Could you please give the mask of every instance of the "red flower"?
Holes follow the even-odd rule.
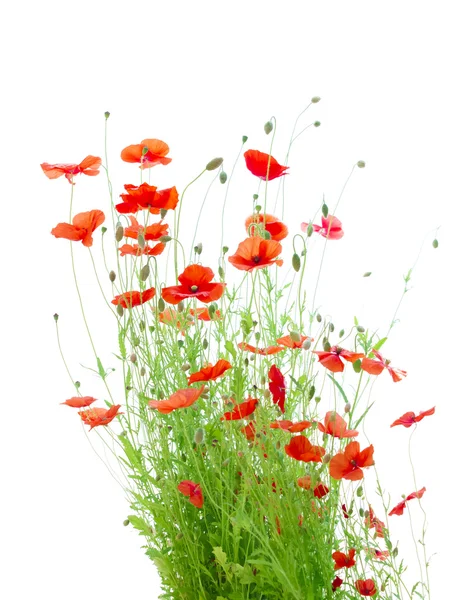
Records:
[[[285,391],[286,389],[284,377],[279,369],[274,365],[272,365],[269,371],[268,376],[270,381],[269,386],[269,391],[271,392],[274,404],[277,404],[282,413],[286,412],[284,408],[285,396]]]
[[[365,548],[370,557],[370,558],[375,559],[382,561],[384,561],[390,556],[390,552],[385,550],[386,551],[381,551],[381,550],[374,548]]]
[[[377,593],[377,589],[373,580],[371,578],[366,580],[358,580],[355,582],[355,586],[358,592],[363,596],[373,596]]]
[[[92,234],[105,220],[105,216],[103,212],[99,210],[91,210],[91,211],[80,213],[73,217],[72,224],[64,223],[59,223],[56,227],[52,229],[51,233],[57,238],[67,239],[71,241],[82,241],[82,244],[87,247],[91,247],[93,243]]]
[[[389,366],[390,362],[389,360],[383,358],[381,354],[374,349],[372,351],[376,359],[364,358],[361,364],[361,368],[368,373],[374,375],[379,375],[385,367],[388,370],[394,382],[397,382],[407,375],[406,371],[401,370],[392,368]]]
[[[241,428],[240,431],[246,436],[247,440],[252,441],[254,441],[256,436],[256,432],[255,423],[254,421],[250,421],[247,425]]]
[[[363,478],[363,473],[362,468],[368,467],[374,465],[373,456],[374,449],[373,444],[361,451],[359,442],[351,441],[342,452],[337,453],[331,460],[329,464],[329,471],[331,476],[336,480],[343,479],[354,481],[359,480]]]
[[[178,484],[177,488],[181,493],[190,498],[190,503],[199,509],[203,507],[204,500],[203,495],[200,484],[189,480],[185,480]]]
[[[425,411],[421,411],[417,417],[414,412],[408,412],[404,414],[398,419],[392,423],[390,427],[393,427],[397,425],[402,425],[407,428],[420,421],[427,416],[433,415],[435,412],[435,407],[432,408]]]
[[[311,426],[311,422],[307,420],[293,424],[293,422],[289,420],[282,420],[280,421],[276,421],[270,424],[270,428],[275,429],[279,429],[293,433],[297,433],[303,431]]]
[[[272,346],[265,348],[257,348],[249,344],[242,342],[238,343],[238,347],[240,350],[244,350],[258,354],[266,356],[267,355],[277,354],[285,349],[284,347],[276,346]]]
[[[342,372],[344,369],[344,364],[341,359],[342,358],[353,363],[357,360],[364,357],[365,355],[360,353],[356,353],[345,350],[338,346],[334,346],[328,351],[311,351],[319,356],[319,361],[324,367],[333,372]]]
[[[345,519],[348,519],[349,517],[349,512],[348,514],[346,506],[344,503],[341,508],[342,508],[343,515]]]
[[[276,343],[292,349],[299,348],[301,348],[304,341],[308,339],[309,339],[314,342],[314,338],[309,338],[309,336],[305,336],[301,335],[300,337],[300,341],[297,342],[291,339],[290,335],[287,335],[276,340]]]
[[[196,316],[197,319],[206,322],[210,322],[212,319],[210,315],[209,311],[207,307],[201,307],[203,308],[190,309],[190,313],[192,316]],[[213,320],[221,318],[221,314],[219,310],[216,310],[213,317]]]
[[[101,158],[89,155],[79,164],[53,164],[43,163],[40,165],[43,171],[48,178],[55,179],[64,175],[70,183],[74,185],[73,178],[76,175],[81,173],[90,176],[95,176],[99,174],[99,168],[101,165]]]
[[[348,430],[347,425],[344,419],[334,411],[330,411],[325,414],[324,424],[318,422],[318,427],[321,432],[331,435],[338,438],[349,438],[357,436],[358,432],[355,430]]]
[[[144,183],[139,186],[135,186],[131,184],[123,185],[127,192],[121,195],[123,202],[116,205],[116,209],[120,214],[136,213],[140,210],[148,210],[152,214],[159,214],[161,209],[170,210],[175,209],[178,203],[178,193],[175,186],[171,188],[165,189],[157,192],[157,187]]]
[[[229,256],[228,260],[232,265],[241,270],[250,271],[257,268],[264,268],[275,264],[282,267],[283,260],[275,258],[281,253],[282,247],[279,242],[272,240],[266,240],[258,237],[249,237],[238,245],[238,248],[234,255]]]
[[[141,305],[146,302],[150,300],[154,297],[156,292],[155,288],[151,288],[142,292],[138,291],[131,291],[115,296],[111,302],[114,306],[120,304],[124,308],[132,308]]]
[[[320,499],[322,498],[329,493],[329,489],[326,485],[321,482],[318,482],[313,491],[314,497],[316,497]]]
[[[389,516],[395,515],[400,516],[402,515],[406,506],[406,502],[410,500],[418,498],[419,499],[422,497],[426,490],[426,488],[424,487],[420,490],[412,493],[407,496],[404,500],[400,502],[389,512]]]
[[[204,368],[197,372],[191,374],[187,381],[189,385],[196,382],[202,381],[206,381],[215,380],[228,370],[233,367],[229,362],[221,358],[214,366],[210,365]]]
[[[162,221],[145,227],[139,224],[136,218],[132,216],[128,216],[131,222],[131,226],[124,228],[124,236],[129,238],[138,239],[139,234],[142,234],[145,241],[157,241],[163,236],[168,235],[168,224],[162,224]]]
[[[123,149],[121,153],[121,157],[123,161],[131,163],[140,163],[140,168],[143,169],[150,168],[159,164],[166,165],[170,163],[172,159],[165,156],[169,153],[169,146],[161,140],[155,139],[145,139],[139,144],[131,145]]]
[[[209,268],[196,264],[192,264],[185,268],[184,272],[177,277],[181,285],[168,287],[162,289],[162,297],[166,302],[176,305],[182,300],[189,298],[196,298],[202,302],[207,303],[217,300],[221,297],[224,292],[226,284],[222,283],[210,283],[214,276],[213,271]]]
[[[333,592],[342,585],[343,581],[344,580],[337,576],[336,576],[332,583],[332,590]]]
[[[337,240],[343,237],[344,233],[342,229],[342,224],[339,219],[331,215],[327,217],[322,216],[322,226],[312,224],[313,231],[319,234],[328,239],[333,240]],[[309,223],[302,223],[301,226],[302,231],[307,231]]]
[[[171,395],[168,399],[162,400],[151,400],[147,403],[151,409],[155,409],[162,414],[168,414],[174,410],[181,408],[185,408],[189,407],[195,403],[203,392],[204,386],[202,385],[199,389],[193,388],[180,389]]]
[[[90,431],[95,427],[100,426],[104,426],[108,424],[119,414],[124,414],[118,412],[120,405],[112,405],[109,409],[103,408],[94,408],[81,411],[78,413],[80,416],[84,424],[90,425]]]
[[[366,517],[365,521],[365,525],[369,528],[375,528],[377,537],[384,538],[384,532],[385,526],[384,522],[377,518],[374,514],[370,505],[369,507],[369,513],[368,517]]]
[[[335,570],[342,568],[350,568],[356,564],[355,557],[356,550],[353,548],[351,548],[348,553],[348,555],[342,552],[335,552],[331,555],[335,562],[334,569]]]
[[[289,167],[280,165],[273,157],[268,154],[255,150],[247,150],[244,154],[246,165],[249,171],[254,175],[263,180],[269,179],[269,181],[286,174],[285,172]]]
[[[193,322],[186,319],[183,320],[183,322],[179,320],[181,318],[178,312],[170,308],[166,308],[164,312],[159,312],[157,315],[160,322],[170,326],[174,326],[181,330],[182,335],[185,335],[185,327],[192,326]]]
[[[325,449],[321,447],[312,445],[308,438],[302,435],[295,436],[291,439],[290,444],[285,446],[285,451],[288,456],[297,460],[305,462],[322,462],[322,457],[325,453]]]
[[[250,398],[249,399],[239,404],[235,404],[235,405],[232,411],[224,413],[220,420],[238,420],[247,417],[254,412],[259,400]]]
[[[60,404],[63,404],[75,408],[84,408],[90,405],[97,400],[92,397],[88,396],[82,397],[73,397]]]
[[[257,235],[255,224],[260,224],[265,223],[264,228],[271,236],[271,240],[280,241],[288,235],[288,227],[273,215],[257,213],[248,217],[245,222],[247,233],[250,237]]]
[[[159,243],[152,247],[147,245],[143,248],[136,244],[132,245],[126,244],[118,248],[121,256],[129,255],[136,256],[146,255],[151,256],[158,256],[163,252],[165,248],[165,244],[159,242]]]

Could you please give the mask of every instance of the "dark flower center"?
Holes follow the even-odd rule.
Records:
[[[260,262],[261,258],[259,255],[257,256],[253,256],[252,258],[253,262],[257,264],[258,263]]]

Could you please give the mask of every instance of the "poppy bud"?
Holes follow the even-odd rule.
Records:
[[[56,323],[58,320],[59,316],[56,312],[53,316],[53,317]]]
[[[255,361],[256,359],[256,354],[251,354],[249,358],[250,361]]]
[[[267,389],[266,388],[263,392],[263,396],[267,399],[269,399],[271,395],[271,392]]]
[[[220,183],[224,184],[227,180],[227,175],[225,171],[221,171],[219,177],[219,179]]]
[[[357,162],[357,166],[360,168],[364,168],[366,164],[365,161],[360,160],[360,161]]]
[[[200,397],[207,400],[208,398],[209,400],[209,394],[207,394],[203,392],[202,393]],[[194,404],[195,410],[198,410],[198,406]]]
[[[325,352],[329,352],[331,348],[330,342],[326,341],[323,346]]]
[[[308,395],[310,401],[312,399],[314,395],[316,390],[314,385],[311,385],[310,390],[309,388],[309,393]]]
[[[78,389],[79,389],[81,384],[80,381],[76,381],[75,383],[74,381],[74,384],[77,390]]]
[[[165,302],[162,297],[160,297],[158,303],[158,308],[159,312],[163,312],[165,309]]]
[[[351,409],[351,405],[350,403],[346,403],[344,410],[345,413],[349,413]]]
[[[217,305],[215,303],[211,303],[208,309],[208,313],[211,319],[212,318],[213,318],[215,314],[217,309]]]
[[[363,277],[369,277],[371,274],[371,272],[365,272],[363,275]]]
[[[356,329],[359,333],[363,333],[365,332],[365,328],[362,326],[360,325],[356,327]]]
[[[326,453],[322,458],[322,463],[325,464],[329,463],[331,459],[331,458],[330,454]]]
[[[149,326],[149,330],[152,334],[155,330],[155,326]],[[159,343],[161,342],[160,340]]]
[[[198,243],[194,248],[195,253],[199,255],[202,253],[203,248],[202,243]]]
[[[172,237],[167,235],[166,235],[159,237],[159,241],[163,243],[167,243],[167,242],[171,241]]]
[[[264,128],[265,134],[267,135],[272,132],[273,128],[273,126],[272,122],[269,121],[265,123]]]
[[[130,522],[129,519],[125,519],[123,522],[124,527],[125,526],[128,526]],[[108,114],[107,112],[106,114]]]
[[[339,332],[339,338],[343,337],[345,332],[344,328],[343,330],[342,328]]]
[[[306,233],[309,238],[313,233],[313,227],[311,223],[309,223],[307,227]]]
[[[195,433],[194,437],[194,441],[196,444],[200,444],[203,442],[205,433],[203,428],[198,428]]]
[[[354,370],[356,373],[360,373],[361,371],[361,362],[363,362],[359,359],[357,359],[352,365]]]
[[[308,337],[308,339],[304,340],[302,344],[302,349],[307,350],[309,350],[311,346],[311,341]]]
[[[249,137],[245,135],[243,136],[242,137],[242,142],[243,144],[247,142],[248,138]]]
[[[300,334],[298,332],[294,331],[290,331],[289,334],[291,340],[296,343],[300,342],[301,338]]]
[[[265,385],[266,384],[268,379],[267,378],[265,375],[262,375],[260,379],[260,381],[261,385]]]
[[[248,367],[249,363],[249,359],[246,357],[243,362],[244,362],[245,367]]]
[[[110,116],[110,112],[108,111],[107,110],[104,114],[106,121]]]
[[[301,264],[300,258],[298,254],[296,253],[294,253],[292,259],[292,263],[293,269],[297,272],[299,272]]]
[[[262,206],[257,204],[256,206],[255,204],[255,210],[258,214],[259,213],[262,207]]]
[[[438,248],[439,244],[438,240],[436,239],[434,239],[432,243],[433,248]]]
[[[109,278],[111,282],[114,282],[116,278],[116,274],[112,269],[109,274]]]
[[[369,515],[369,511],[364,511],[364,509],[363,508],[359,508],[359,515],[362,517],[364,517],[364,515],[367,519]]]
[[[314,125],[316,128],[320,126],[321,124],[321,122],[320,121],[316,121],[315,120]]]
[[[137,241],[138,239],[138,244],[141,249],[144,249],[146,244],[145,243],[145,239],[143,233],[139,233],[138,236]]]
[[[177,304],[177,311],[179,312],[183,312],[184,310],[184,303],[185,302],[181,301]]]
[[[103,226],[101,228],[101,233],[104,235],[107,231],[107,227]]]
[[[258,194],[253,194],[253,200],[257,200],[258,198]]]
[[[203,389],[203,393],[207,393],[205,394],[209,393],[210,389],[209,387],[205,386]]]
[[[215,170],[219,167],[220,167],[223,162],[223,158],[214,158],[205,167],[207,171],[211,171]]]
[[[225,254],[229,251],[229,247],[227,246],[223,246],[222,250],[223,254]]]
[[[322,206],[322,213],[325,219],[328,215],[328,207],[326,203],[324,202]]]
[[[207,349],[209,344],[208,343],[207,339],[204,339],[202,343],[202,346],[205,351]]]
[[[141,367],[140,371],[140,375],[143,376],[147,375],[146,374],[146,370],[145,367]]]
[[[184,536],[182,532],[179,532],[176,536],[175,540],[176,539],[177,540],[181,540]]]
[[[218,268],[218,273],[220,277],[221,278],[223,279],[225,275],[224,269],[220,266]]]
[[[185,372],[189,370],[191,367],[189,363],[185,363],[180,367],[181,369],[181,370]]]
[[[121,304],[118,304],[116,307],[116,311],[120,318],[121,317],[122,317],[124,313],[124,310]]]
[[[123,239],[124,233],[124,229],[122,225],[118,225],[116,229],[115,238],[117,242],[119,242]]]
[[[356,493],[358,497],[362,497],[363,495],[363,490],[362,486],[359,486],[356,491]]]
[[[161,207],[160,212],[161,219],[164,219],[167,213],[167,209],[163,208],[162,209]]]
[[[259,331],[257,331],[256,333],[255,331],[255,336],[256,342],[260,342],[259,341],[261,335]]]
[[[329,323],[329,330],[331,333],[334,332],[334,327],[333,323]]]
[[[137,355],[134,353],[133,352],[130,356],[130,361],[135,364],[137,361]]]
[[[148,277],[150,273],[150,268],[148,264],[147,264],[141,269],[140,274],[140,279],[143,281],[145,281]]]
[[[392,553],[395,558],[398,554],[398,547],[395,547],[392,552]]]
[[[318,103],[321,99],[319,96],[315,96],[311,98],[311,103],[315,103],[314,104]]]
[[[316,316],[317,323],[318,322],[320,323],[322,320],[322,316],[318,313]]]

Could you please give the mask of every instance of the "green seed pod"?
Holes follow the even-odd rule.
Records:
[[[309,350],[312,344],[311,340],[308,337],[307,339],[303,341],[302,345],[302,349],[305,350]]]
[[[225,171],[221,171],[219,177],[220,183],[225,184],[227,180],[227,175]]]
[[[207,171],[211,171],[215,170],[222,165],[223,161],[223,158],[214,158],[205,167]]]
[[[314,123],[314,127],[316,127],[316,128],[320,126],[321,124],[321,122],[319,121],[315,121]]]
[[[313,226],[310,222],[307,227],[307,229],[306,231],[308,238],[309,236],[310,238],[314,231]]]
[[[326,203],[323,203],[322,208],[322,213],[325,218],[327,218],[329,210],[328,207]]]
[[[293,268],[296,272],[300,272],[301,262],[299,255],[296,253],[294,253],[292,257],[292,264]]]
[[[366,165],[365,161],[360,160],[360,161],[357,162],[357,166],[360,168],[364,168]]]
[[[365,332],[365,328],[362,326],[360,325],[356,327],[356,329],[359,333],[363,333]]]
[[[202,346],[205,351],[207,349],[209,344],[208,343],[207,339],[204,339],[202,342]]]
[[[81,385],[80,381],[76,381],[75,383],[74,381],[74,384],[77,390],[78,389],[79,389]]]
[[[273,125],[271,121],[269,121],[265,123],[264,128],[265,134],[267,135],[273,131]]]
[[[342,328],[339,332],[339,338],[342,338],[344,336],[345,332],[344,328],[343,330]]]
[[[255,200],[255,202],[258,198],[258,194],[253,194],[253,200]]]
[[[256,333],[255,331],[255,336],[256,342],[259,342],[261,335],[259,331],[257,331]]]
[[[128,526],[130,522],[129,519],[125,519],[123,522],[124,527],[125,526]]]
[[[160,297],[158,303],[158,308],[159,312],[163,312],[165,309],[165,302],[162,297]]]
[[[317,103],[322,99],[318,96],[315,96],[311,98],[311,103],[315,104]]]
[[[359,486],[356,491],[356,493],[358,497],[362,497],[363,495],[363,490],[362,486]]]
[[[164,219],[167,213],[167,209],[162,208],[161,210],[160,208],[160,213],[161,219]]]
[[[181,370],[185,372],[189,370],[191,367],[189,363],[185,363],[180,367],[181,369]]]
[[[144,249],[146,244],[144,235],[142,234],[144,233],[139,233],[137,238],[139,247],[142,249]]]
[[[222,251],[223,254],[225,254],[229,251],[229,247],[227,246],[223,246]]]
[[[124,235],[124,229],[122,225],[118,225],[116,229],[115,236],[115,238],[118,243],[123,239]]]
[[[242,143],[245,144],[247,142],[248,138],[249,137],[245,135],[243,136],[242,137]]]
[[[140,278],[142,281],[146,281],[150,273],[150,268],[148,264],[147,264],[141,269],[140,274]]]
[[[218,269],[218,271],[219,277],[223,279],[225,276],[225,272],[223,268],[224,267],[219,266]]]
[[[203,248],[203,247],[202,243],[198,243],[194,248],[194,250],[196,254],[201,255]]]
[[[320,323],[322,320],[322,316],[318,313],[316,316],[317,323],[318,322]]]
[[[334,325],[333,323],[329,323],[329,330],[331,333],[334,332]]]
[[[301,341],[301,336],[298,332],[294,331],[290,331],[289,334],[290,338],[293,342],[297,343]]]
[[[111,282],[114,282],[116,278],[116,274],[112,269],[109,274],[109,278]]]
[[[140,371],[140,375],[143,377],[146,375],[146,371],[145,367],[141,367]]]
[[[365,272],[363,275],[363,277],[368,277],[373,273],[369,272]]]
[[[356,373],[360,373],[362,369],[361,368],[361,360],[359,359],[352,364],[353,368]]]
[[[53,317],[56,323],[58,320],[59,316],[56,312],[53,316]]]
[[[369,513],[367,512],[369,511],[364,511],[364,509],[363,508],[359,508],[359,514],[362,518],[363,517],[365,516],[365,512]],[[368,513],[367,516],[368,518]]]
[[[122,317],[124,313],[124,310],[121,304],[118,304],[116,307],[116,311],[120,318],[121,317]]]
[[[331,348],[330,342],[326,341],[323,346],[325,352],[329,352]]]
[[[173,237],[166,235],[159,237],[159,241],[165,244],[166,243],[172,240],[172,238]]]
[[[195,433],[194,436],[194,441],[196,444],[200,444],[202,443],[204,439],[205,433],[203,428],[198,428]]]
[[[184,303],[185,302],[181,301],[177,304],[177,311],[180,313],[184,311]]]
[[[110,112],[108,111],[107,110],[104,114],[106,121],[110,116]]]
[[[436,239],[434,239],[432,243],[433,248],[438,248],[439,244],[438,240]]]
[[[314,385],[311,385],[308,395],[310,401],[313,398],[316,390]]]
[[[137,355],[134,353],[133,352],[130,356],[130,360],[134,365],[137,361]]]
[[[107,231],[107,227],[103,227],[105,226],[101,227],[101,233],[104,235]]]

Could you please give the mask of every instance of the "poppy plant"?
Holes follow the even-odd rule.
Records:
[[[296,460],[307,462],[322,462],[322,457],[325,453],[325,449],[321,447],[312,445],[308,438],[302,435],[292,437],[289,444],[285,446],[285,451],[287,455]]]
[[[213,320],[221,318],[221,314],[219,310],[216,310],[213,315],[213,319],[210,313],[208,307],[203,307],[195,309],[190,309],[189,314],[204,322],[209,322]]]
[[[239,404],[235,404],[233,410],[225,413],[220,419],[221,421],[226,420],[239,420],[243,418],[247,417],[252,414],[255,410],[258,403],[258,399],[249,398],[249,399]]]
[[[394,515],[399,516],[403,515],[404,510],[408,501],[416,498],[420,499],[426,491],[426,487],[424,487],[418,491],[414,492],[410,494],[402,501],[397,504],[388,514],[390,516]]]
[[[151,288],[141,292],[139,291],[131,291],[115,296],[111,303],[114,305],[120,305],[124,308],[131,308],[136,307],[150,300],[154,297],[156,292],[155,288]]]
[[[191,504],[198,508],[202,508],[204,502],[203,495],[200,484],[189,480],[184,480],[178,484],[177,488],[179,492],[190,498],[189,499]]]
[[[205,381],[215,380],[220,377],[228,370],[233,367],[229,362],[221,358],[213,367],[211,364],[203,368],[199,371],[191,374],[187,381],[189,385],[196,382]]]
[[[319,430],[324,433],[339,438],[349,438],[354,437],[358,435],[358,431],[354,430],[348,430],[347,425],[344,419],[334,411],[330,411],[326,413],[324,420],[324,424],[319,422],[318,425]]]
[[[257,234],[256,229],[257,229],[256,225],[260,223],[261,229],[264,224],[264,230],[270,234],[271,240],[280,241],[288,235],[288,227],[276,217],[270,214],[255,213],[247,218],[245,222],[245,226],[248,234],[251,238]]]
[[[342,372],[344,369],[344,364],[341,359],[343,358],[347,361],[354,363],[355,361],[364,357],[364,354],[351,352],[338,346],[334,346],[328,351],[311,351],[319,356],[319,361],[324,367],[333,372]]]
[[[83,174],[89,176],[95,176],[99,174],[99,168],[101,165],[101,158],[89,155],[78,164],[55,164],[43,163],[40,165],[46,176],[50,179],[55,179],[64,175],[69,182],[74,185],[73,177],[79,174]]]
[[[124,187],[127,193],[121,195],[123,202],[116,205],[116,211],[122,214],[136,213],[140,210],[148,210],[152,214],[159,214],[162,209],[167,210],[174,210],[179,202],[178,193],[175,187],[170,188],[158,191],[156,186],[152,186],[147,183],[143,183],[137,187],[131,184],[125,184]]]
[[[85,247],[91,247],[93,243],[92,233],[105,221],[105,216],[103,212],[99,210],[92,210],[87,212],[79,213],[73,217],[72,224],[64,223],[59,223],[56,227],[52,229],[51,234],[58,238],[66,239],[72,241],[81,241]]]
[[[165,244],[159,242],[159,243],[151,247],[147,245],[143,248],[137,244],[132,245],[128,244],[125,244],[118,248],[121,256],[129,255],[136,256],[140,256],[144,255],[151,256],[157,256],[161,254],[165,249]]]
[[[372,579],[362,580],[358,579],[355,583],[355,586],[358,592],[363,596],[373,596],[377,593],[377,589],[373,580]]]
[[[286,412],[284,407],[285,399],[285,391],[286,389],[284,377],[280,370],[274,365],[272,365],[269,371],[268,376],[270,381],[269,384],[269,390],[271,393],[274,404],[277,404],[282,413]]]
[[[122,150],[121,155],[122,160],[129,163],[140,163],[140,168],[143,169],[151,168],[159,164],[166,165],[170,163],[172,159],[167,157],[169,150],[169,146],[161,140],[148,138],[143,140],[140,144],[136,144],[128,146]]]
[[[369,513],[365,520],[365,524],[369,529],[374,528],[376,529],[376,536],[382,538],[384,537],[385,523],[376,517],[373,511],[371,506],[369,506]]]
[[[273,265],[282,266],[284,260],[275,258],[281,253],[282,247],[279,242],[272,240],[266,240],[258,236],[248,238],[239,244],[236,252],[228,258],[229,262],[235,267],[240,270],[251,271],[258,268],[264,268]]]
[[[297,433],[302,431],[310,427],[312,423],[307,420],[295,423],[289,420],[282,420],[280,421],[276,421],[270,424],[270,428],[275,429],[279,429],[293,433]]]
[[[292,349],[301,348],[304,341],[308,340],[309,338],[311,342],[315,340],[307,336],[301,335],[299,341],[293,340],[290,335],[280,337],[280,338],[276,340],[276,343],[281,345]]]
[[[398,425],[402,425],[407,428],[408,428],[420,421],[427,416],[434,415],[436,406],[432,408],[425,411],[420,411],[418,416],[413,412],[409,412],[405,413],[391,424],[390,427],[393,427]]]
[[[87,396],[82,397],[73,397],[60,404],[63,404],[75,408],[83,408],[87,407],[97,400],[93,397]]]
[[[365,548],[366,551],[370,558],[382,561],[385,561],[390,556],[390,552],[386,550],[384,551],[379,550],[381,549],[373,548]]]
[[[321,226],[309,223],[301,223],[301,227],[302,231],[306,232],[311,224],[313,231],[330,240],[337,240],[342,238],[344,234],[342,228],[342,224],[339,219],[331,215],[327,217],[322,216],[321,222],[322,224]]]
[[[244,153],[244,155],[246,166],[251,173],[263,180],[268,180],[270,181],[286,174],[285,172],[289,167],[280,165],[276,160],[276,159],[268,154],[255,150],[249,150]]]
[[[94,408],[83,410],[78,413],[82,420],[84,424],[90,426],[90,432],[94,427],[107,425],[119,414],[124,414],[122,413],[118,413],[120,405],[114,405],[107,409],[105,408]]]
[[[163,236],[168,234],[168,224],[163,224],[162,221],[145,227],[139,224],[136,218],[132,216],[128,216],[132,224],[124,229],[124,236],[138,240],[139,233],[140,235],[141,233],[146,241],[157,241]]]
[[[347,554],[338,551],[333,553],[331,557],[335,560],[334,570],[337,570],[341,568],[350,568],[356,564],[355,558],[356,550],[352,547]]]
[[[373,455],[374,449],[373,444],[361,451],[359,442],[353,441],[346,446],[344,452],[340,452],[334,455],[329,464],[329,471],[331,476],[336,480],[343,479],[354,481],[359,480],[363,478],[363,473],[362,469],[374,465]]]
[[[167,302],[174,305],[178,304],[179,302],[188,298],[195,298],[201,302],[208,303],[218,300],[224,292],[226,285],[225,283],[210,283],[214,276],[212,269],[196,264],[192,264],[185,268],[184,272],[177,277],[181,285],[167,287],[162,289],[162,298]]]
[[[276,354],[286,349],[280,346],[272,346],[265,348],[257,348],[249,344],[242,342],[237,344],[239,349],[243,351],[247,351],[261,355],[265,356],[270,355]]]
[[[394,382],[401,381],[407,374],[407,372],[399,369],[395,369],[389,366],[391,360],[384,359],[380,353],[373,348],[372,352],[377,359],[366,358],[362,359],[361,368],[368,373],[374,375],[380,375],[384,368],[388,370]]]
[[[168,414],[177,409],[190,407],[195,403],[203,392],[204,386],[202,385],[199,389],[195,388],[187,388],[178,390],[167,399],[161,400],[149,400],[148,405],[151,409],[155,409],[162,414]]]

